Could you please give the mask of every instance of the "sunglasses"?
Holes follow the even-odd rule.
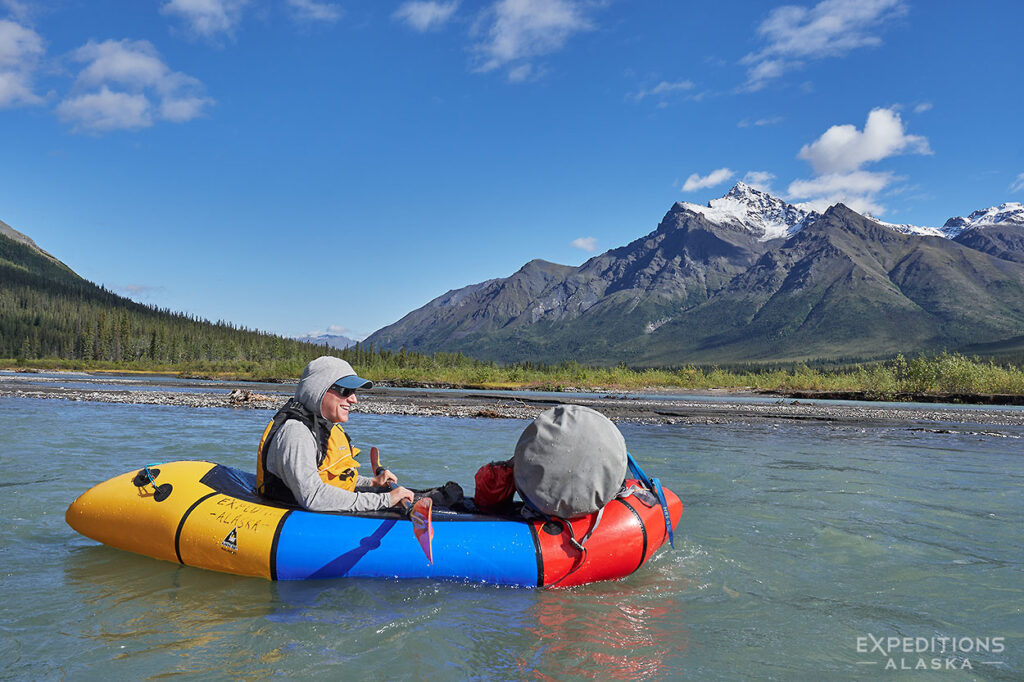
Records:
[[[336,385],[333,385],[330,390],[332,390],[343,398],[348,398],[356,393],[356,389],[346,388],[341,387]]]

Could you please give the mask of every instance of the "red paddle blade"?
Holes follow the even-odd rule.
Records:
[[[417,501],[412,507],[410,515],[413,525],[414,534],[421,546],[428,560],[428,563],[432,565],[432,540],[433,536],[432,519],[432,498],[424,497]]]
[[[374,446],[370,450],[370,459],[371,469],[376,476],[376,472],[379,467],[379,452],[378,447]]]

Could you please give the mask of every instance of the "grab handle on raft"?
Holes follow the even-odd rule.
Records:
[[[151,464],[143,467],[136,475],[132,482],[137,487],[141,488],[147,485],[152,484],[154,488],[153,500],[157,502],[163,502],[171,493],[173,488],[172,484],[168,483],[157,485],[155,479],[160,475],[160,470],[156,468],[157,464]]]
[[[432,540],[433,536],[432,519],[432,498],[424,497],[412,504],[403,503],[404,508],[413,524],[414,535],[419,543],[430,565],[432,565]],[[370,450],[370,464],[376,476],[385,469],[379,464],[379,449],[374,445]],[[389,487],[393,489],[396,485],[392,483]]]
[[[644,486],[656,495],[663,512],[667,534],[671,546],[674,550],[674,537],[672,524],[667,502],[660,480],[656,478],[650,479],[645,473],[633,457],[627,452],[628,469],[636,479],[640,481]]]

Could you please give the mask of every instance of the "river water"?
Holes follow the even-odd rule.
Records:
[[[0,569],[3,597],[0,607],[0,677],[12,679],[182,679],[296,677],[419,679],[911,679],[1021,679],[1024,673],[1024,428],[944,424],[933,430],[897,425],[863,427],[812,422],[750,425],[621,425],[627,444],[644,468],[680,495],[685,506],[674,549],[664,548],[642,569],[624,580],[564,590],[539,590],[425,581],[343,580],[281,584],[220,574],[113,550],[76,534],[64,522],[64,509],[80,492],[109,477],[152,463],[178,459],[205,459],[248,469],[269,411],[0,398]],[[525,421],[356,414],[348,429],[357,445],[379,445],[385,462],[410,486],[427,486],[454,479],[472,492],[473,473],[482,462],[509,457]]]

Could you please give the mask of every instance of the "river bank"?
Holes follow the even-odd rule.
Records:
[[[631,369],[622,365],[611,367],[585,367],[572,362],[557,366],[535,366],[530,363],[501,366],[465,358],[458,361],[446,357],[441,364],[426,356],[387,353],[350,357],[364,375],[382,387],[502,391],[618,393],[643,394],[720,391],[746,392],[800,399],[815,399],[1001,405],[1024,405],[1024,367],[946,352],[907,359],[900,355],[889,360],[843,365],[738,366],[733,368],[685,366],[672,369]],[[272,363],[268,365],[160,364],[142,362],[106,363],[53,359],[22,361],[0,358],[0,372],[101,374],[169,379],[280,385],[296,381],[303,365]]]
[[[489,418],[531,419],[555,404],[577,404],[597,409],[615,421],[648,424],[706,424],[792,422],[833,422],[839,424],[903,424],[932,430],[948,423],[1006,426],[1024,425],[1024,409],[1002,407],[854,402],[783,397],[769,398],[746,392],[720,390],[681,395],[641,395],[505,392],[487,392],[452,389],[440,390],[379,387],[361,393],[355,411],[370,414]],[[0,378],[0,397],[14,397],[113,403],[276,410],[292,395],[292,385],[254,384],[246,382],[173,380],[159,377],[98,377],[84,374],[43,376],[4,373]]]

